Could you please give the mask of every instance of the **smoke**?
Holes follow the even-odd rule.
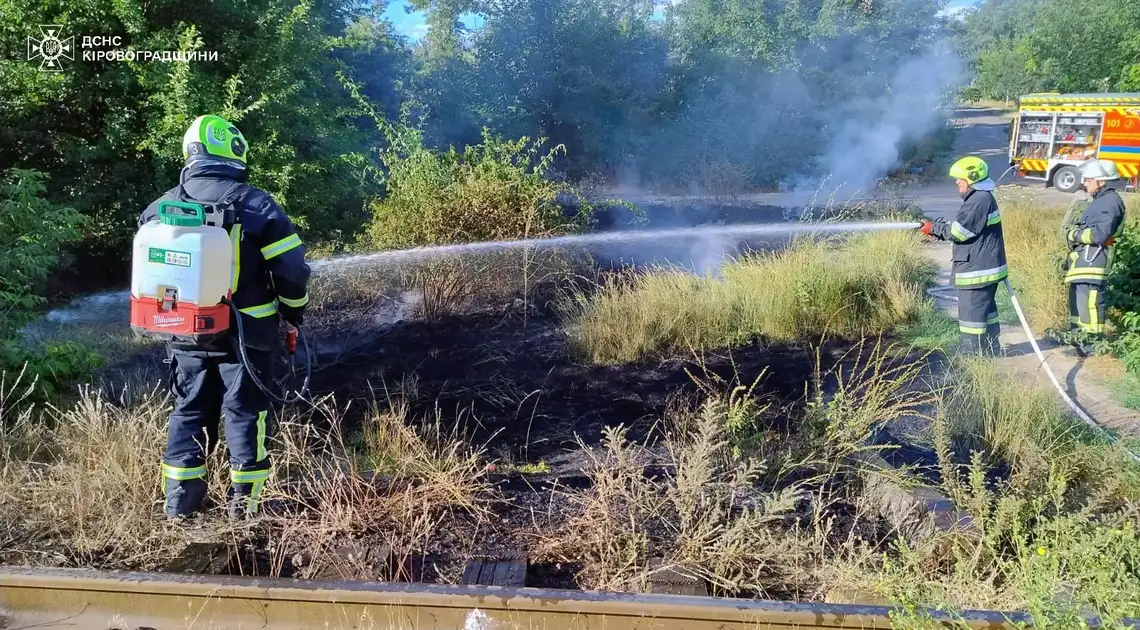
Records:
[[[775,71],[727,54],[708,62],[707,51],[692,51],[711,70],[700,86],[685,94],[685,108],[671,123],[646,130],[644,143],[617,166],[619,194],[636,193],[643,187],[669,188],[692,198],[693,212],[651,217],[655,226],[695,225],[705,203],[727,192],[755,191],[758,186],[771,186],[787,193],[780,201],[765,201],[793,205],[779,217],[772,217],[767,208],[757,208],[757,216],[740,218],[749,221],[792,220],[807,206],[840,206],[858,197],[873,195],[879,179],[898,168],[908,147],[923,141],[946,124],[950,97],[968,78],[965,64],[954,52],[947,32],[940,27],[941,0],[876,0],[875,26],[859,26],[856,12],[844,17],[829,37],[800,39]],[[715,273],[726,256],[738,251],[744,242],[731,236],[711,235],[682,244],[643,244],[637,249],[641,260],[667,259],[703,274]]]
[[[856,194],[872,189],[878,179],[899,165],[900,154],[906,143],[918,141],[935,131],[944,120],[942,107],[949,89],[961,86],[967,76],[964,62],[951,51],[947,41],[937,41],[933,48],[905,61],[894,73],[881,95],[862,99],[835,112],[835,117],[841,121],[821,160],[822,171],[843,193]],[[799,181],[797,189],[816,189],[822,184],[818,178]]]

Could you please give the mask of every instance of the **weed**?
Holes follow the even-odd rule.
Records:
[[[911,321],[901,326],[897,331],[900,339],[916,348],[930,349],[948,353],[954,352],[958,347],[960,335],[958,325],[956,321],[938,308],[934,301],[929,299],[924,302]]]
[[[753,254],[722,267],[721,278],[698,278],[677,270],[659,269],[649,273],[610,277],[592,298],[580,294],[567,302],[564,309],[571,320],[571,338],[576,351],[598,363],[632,362],[649,353],[672,353],[733,346],[757,337],[773,340],[800,340],[826,334],[847,338],[879,333],[916,315],[923,306],[923,288],[934,279],[934,266],[920,250],[914,235],[892,232],[855,235],[839,247],[828,241],[800,239],[787,250]]]
[[[1029,192],[1002,188],[998,196],[1008,263],[1011,270],[1010,279],[1029,320],[1035,329],[1066,328],[1068,324],[1068,312],[1067,289],[1063,283],[1062,265],[1066,251],[1064,242],[1058,233],[1067,210],[1057,207],[1041,207]],[[1005,313],[1012,313],[1012,308],[1003,292],[998,293],[1006,304]]]

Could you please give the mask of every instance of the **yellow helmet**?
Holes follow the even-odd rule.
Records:
[[[952,165],[949,171],[949,175],[953,178],[966,180],[971,185],[980,182],[988,177],[988,166],[985,161],[977,157],[969,156],[960,159]]]

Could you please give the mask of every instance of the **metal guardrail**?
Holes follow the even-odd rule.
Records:
[[[671,595],[651,595],[515,588],[398,583],[340,582],[84,570],[0,567],[0,629],[51,628],[122,630],[220,629],[224,628],[261,629],[460,630],[781,630],[797,628],[870,629],[892,628],[888,607],[780,602]],[[1011,621],[1028,621],[1024,615],[989,612],[967,612],[956,618],[970,628],[996,630],[1013,627]],[[945,614],[933,613],[932,617],[950,620]]]

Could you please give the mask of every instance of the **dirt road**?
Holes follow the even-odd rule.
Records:
[[[1066,387],[1069,395],[1079,402],[1097,422],[1123,436],[1140,437],[1140,413],[1120,405],[1100,379],[1092,374],[1087,362],[1068,349],[1041,338],[1041,331],[1035,331],[1038,342],[1053,373]],[[1007,168],[1008,118],[993,109],[961,109],[958,116],[959,129],[953,159],[966,155],[975,155],[986,160],[995,179]],[[998,359],[1002,372],[1018,376],[1043,388],[1054,389],[1042,365],[1031,349],[1029,338],[1019,326],[1003,326],[1002,339],[1004,356]],[[943,192],[932,187],[912,191],[926,214],[932,218],[953,219],[961,202],[949,179]],[[1008,177],[1000,183],[1027,187],[1043,204],[1066,205],[1072,201],[1073,195],[1059,192],[1037,181],[1012,180]],[[939,285],[950,285],[951,249],[950,244],[940,243],[930,247],[931,254],[940,264]],[[938,304],[953,317],[957,317],[957,303],[953,298],[953,292],[939,293]],[[1057,291],[1065,291],[1064,287],[1058,284]]]

